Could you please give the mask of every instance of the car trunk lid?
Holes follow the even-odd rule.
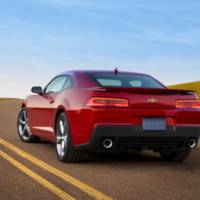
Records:
[[[140,109],[174,109],[176,104],[176,100],[179,99],[195,99],[194,91],[185,90],[181,90],[164,88],[160,89],[161,88],[138,88],[118,87],[95,87],[94,90],[108,93],[109,92],[111,97],[112,95],[116,96],[116,95],[121,98],[125,98],[129,100],[129,105],[131,108]]]

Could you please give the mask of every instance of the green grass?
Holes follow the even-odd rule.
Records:
[[[196,91],[197,94],[200,99],[200,81],[198,81],[196,82],[185,83],[174,85],[168,86],[168,88],[175,89],[183,89]]]

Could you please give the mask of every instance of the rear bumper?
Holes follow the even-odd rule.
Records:
[[[132,149],[151,149],[155,150],[166,149],[182,149],[187,148],[188,138],[194,138],[198,143],[200,132],[200,126],[168,126],[166,131],[143,131],[141,126],[125,125],[110,125],[112,126],[104,125],[99,125],[94,129],[91,140],[86,144],[74,146],[79,149],[102,150],[104,149],[102,143],[105,138],[109,138],[113,140],[113,150]]]

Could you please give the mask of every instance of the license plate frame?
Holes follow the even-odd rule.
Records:
[[[142,129],[145,131],[165,131],[167,130],[166,119],[167,118],[143,118],[142,123]]]

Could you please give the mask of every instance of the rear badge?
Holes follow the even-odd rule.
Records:
[[[150,98],[152,99],[147,99],[147,102],[150,103],[158,103],[160,101],[158,99]]]

